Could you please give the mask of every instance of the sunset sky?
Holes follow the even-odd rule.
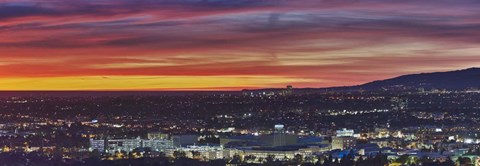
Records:
[[[453,70],[480,66],[480,0],[440,0],[430,1],[408,0],[397,1],[351,0],[154,0],[0,0],[0,90],[235,90],[247,88],[283,87],[289,84],[298,87],[322,87],[352,85],[412,73]]]

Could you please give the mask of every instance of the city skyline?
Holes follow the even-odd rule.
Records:
[[[38,1],[28,0],[0,0],[0,90],[232,90],[279,87],[290,84],[296,87],[326,87],[355,85],[407,74],[454,70],[480,66],[478,40],[480,24],[480,3],[474,0],[444,1],[403,1],[399,2],[367,1],[317,1],[311,0],[293,1],[243,0],[237,1],[209,0],[157,1],[149,0],[141,1],[125,0],[73,1],[49,0]]]

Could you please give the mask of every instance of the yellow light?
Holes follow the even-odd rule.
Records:
[[[320,80],[295,78],[276,76],[79,76],[77,77],[41,77],[19,78],[0,78],[0,90],[183,90],[218,89],[233,89],[237,87],[267,87],[272,85],[285,84],[293,82],[317,82]]]

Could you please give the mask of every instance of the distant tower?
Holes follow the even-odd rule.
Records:
[[[285,93],[285,95],[289,95],[293,94],[293,86],[291,85],[287,85]]]
[[[286,138],[284,126],[283,124],[278,124],[274,126],[274,137],[273,146],[285,146],[286,144]]]

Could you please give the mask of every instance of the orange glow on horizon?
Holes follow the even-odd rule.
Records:
[[[315,80],[289,78],[270,76],[193,76],[189,77],[171,76],[164,77],[150,76],[105,76],[101,77],[95,76],[85,76],[81,77],[29,78],[0,79],[0,89],[17,91],[30,90],[43,90],[52,91],[75,90],[105,90],[109,91],[120,90],[167,90],[165,91],[174,90],[237,90],[241,88],[258,88],[272,86],[279,86],[276,84],[286,84],[290,82],[310,82]]]

